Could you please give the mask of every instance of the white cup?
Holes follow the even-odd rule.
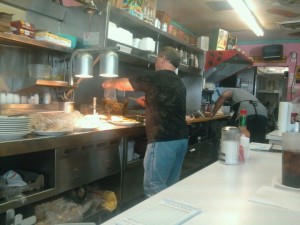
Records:
[[[12,93],[7,93],[6,100],[8,101],[5,103],[9,104],[13,104],[14,102],[14,94]]]
[[[0,104],[7,104],[7,97],[6,93],[0,93]]]
[[[27,104],[28,103],[28,99],[27,96],[21,96],[21,104]]]
[[[20,104],[20,98],[19,94],[14,94],[13,99],[13,103],[16,104]]]
[[[133,47],[138,48],[139,48],[140,43],[141,39],[137,38],[133,38],[132,45]]]

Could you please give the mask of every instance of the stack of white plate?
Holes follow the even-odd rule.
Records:
[[[22,116],[10,117],[4,116],[0,116],[0,139],[1,141],[6,140],[13,140],[22,138],[29,133],[30,133],[30,117]]]

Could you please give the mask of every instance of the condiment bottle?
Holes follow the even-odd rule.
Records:
[[[247,125],[246,121],[247,119],[247,110],[243,109],[241,110],[240,111],[239,124],[239,128],[241,132],[240,140],[239,157],[239,161],[245,161],[245,158],[248,158],[249,149],[250,141],[250,133],[248,129],[247,130]]]

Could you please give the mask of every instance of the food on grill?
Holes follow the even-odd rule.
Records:
[[[102,108],[106,114],[110,114],[121,115],[125,115],[127,110],[128,102],[128,101],[123,102],[125,103],[121,103],[115,100],[109,99],[103,99],[102,102]]]

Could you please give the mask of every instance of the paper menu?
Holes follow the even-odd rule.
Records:
[[[259,150],[263,151],[261,150],[266,150],[266,151],[270,150],[272,145],[271,144],[261,143],[251,142],[250,145],[250,149],[253,150]]]
[[[151,207],[140,211],[129,217],[123,219],[117,222],[116,225],[179,225],[183,223],[199,213],[201,211],[185,203],[180,202],[168,199],[166,199]]]

